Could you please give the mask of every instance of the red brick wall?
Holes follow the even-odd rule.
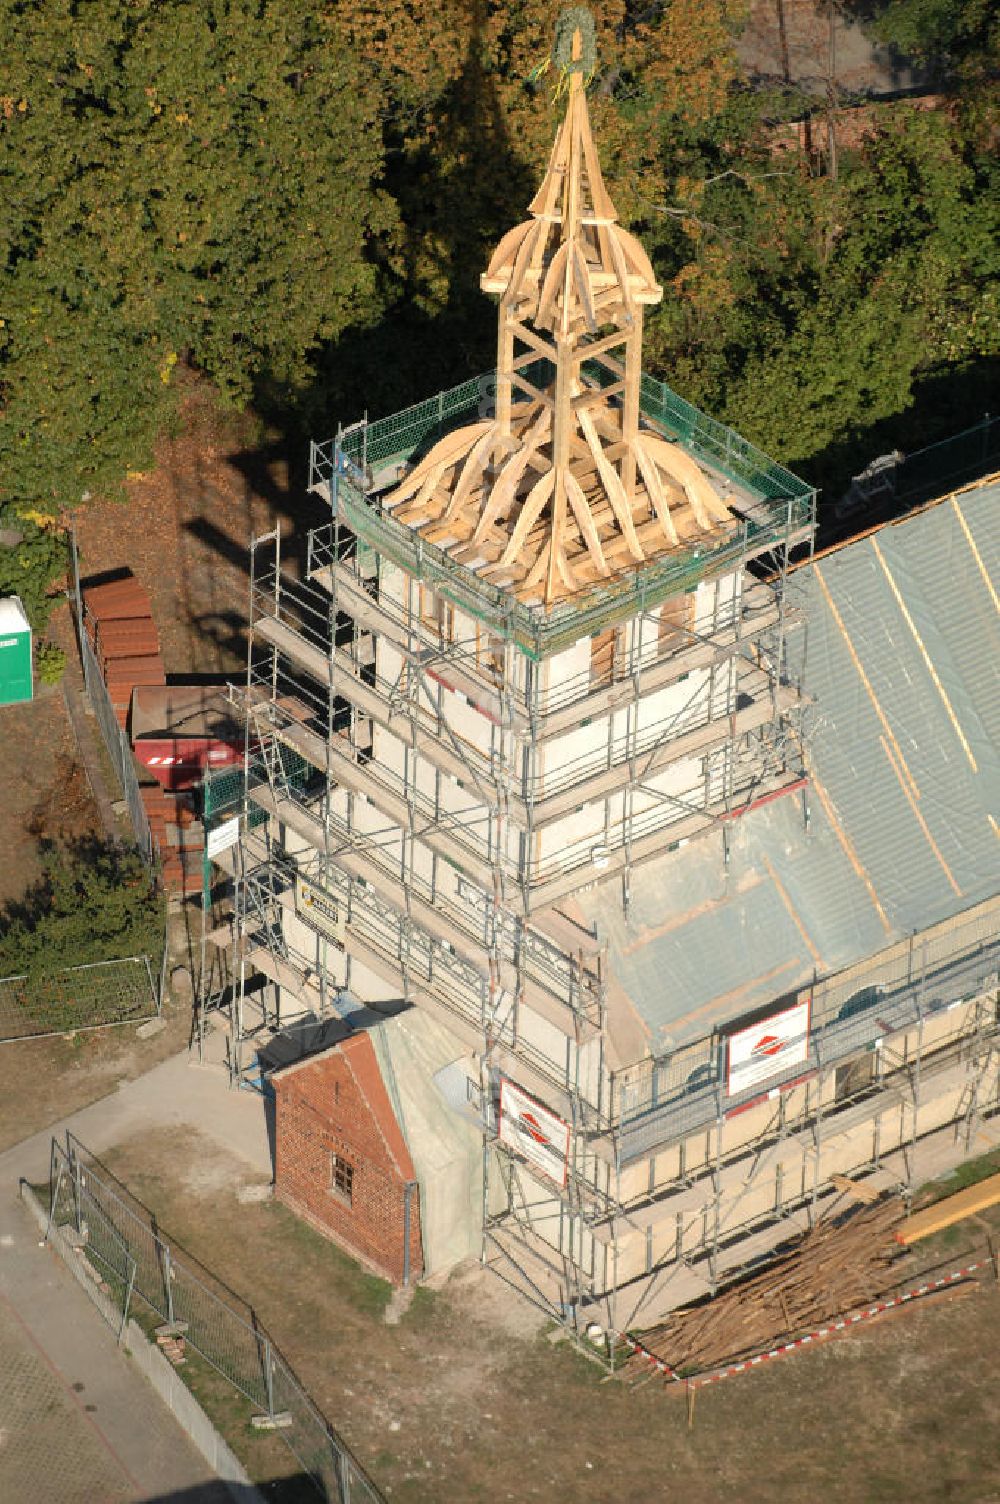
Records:
[[[359,1033],[317,1057],[275,1074],[275,1190],[281,1199],[315,1226],[398,1285],[403,1281],[404,1185],[415,1180],[412,1161],[390,1103],[369,1037]],[[410,1277],[415,1280],[422,1271],[419,1194],[415,1185],[410,1194]],[[343,1157],[354,1167],[351,1204],[332,1187],[331,1155]]]

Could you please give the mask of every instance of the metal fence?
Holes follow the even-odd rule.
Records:
[[[139,1022],[160,1015],[165,967],[161,963],[155,981],[149,956],[143,955],[65,968],[42,978],[20,975],[0,978],[0,1043]]]
[[[81,624],[80,629],[81,658],[86,689],[109,757],[126,802],[136,842],[144,860],[151,864],[157,859],[157,847],[151,833],[147,812],[142,801],[135,762],[129,737],[118,722],[103,676],[87,635]]]
[[[902,502],[908,509],[995,473],[1000,466],[1000,418],[985,416],[978,423],[943,440],[906,454],[898,450],[878,456],[853,478],[850,487],[832,507],[834,518],[851,519],[871,505],[890,504],[897,510]]]
[[[249,1402],[256,1413],[277,1421],[276,1431],[323,1498],[334,1504],[385,1504],[382,1496],[306,1392],[250,1307],[241,1309],[212,1288],[163,1239],[151,1214],[130,1199],[80,1142],[68,1133],[65,1146],[53,1138],[51,1149],[49,1196],[49,1225],[73,1228],[88,1260],[121,1314],[119,1336],[125,1332],[129,1316],[141,1307],[164,1323],[177,1324],[187,1344]]]
[[[896,467],[894,495],[912,505],[937,496],[988,474],[1000,467],[1000,419],[986,415],[979,423],[944,440],[906,455]]]
[[[146,809],[142,801],[134,756],[129,738],[118,722],[108,690],[84,623],[75,530],[70,533],[73,588],[70,597],[75,620],[86,692],[97,721],[105,747],[126,802],[136,842],[144,860],[151,865],[158,859],[158,850],[152,835]]]

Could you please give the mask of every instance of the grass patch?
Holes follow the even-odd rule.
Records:
[[[332,1281],[331,1292],[361,1313],[376,1319],[382,1319],[392,1294],[392,1286],[388,1281],[367,1271],[354,1259],[337,1245],[320,1234],[304,1220],[277,1201],[270,1201],[267,1207],[268,1213],[277,1219],[282,1240],[299,1246],[304,1254],[324,1265],[324,1276]]]
[[[929,1182],[922,1186],[918,1194],[918,1205],[927,1198],[926,1204],[933,1204],[960,1191],[983,1181],[1000,1171],[1000,1150],[995,1150],[983,1155],[963,1162],[947,1175]]]
[[[423,1330],[434,1324],[442,1313],[442,1304],[438,1293],[424,1286],[416,1286],[409,1306],[402,1318],[402,1325],[416,1331]]]
[[[188,1342],[185,1347],[185,1362],[175,1371],[256,1483],[263,1484],[280,1480],[282,1500],[288,1499],[291,1504],[316,1504],[317,1491],[309,1479],[301,1477],[295,1457],[278,1432],[257,1432],[251,1425],[251,1417],[260,1410],[236,1388]],[[156,1330],[162,1319],[139,1298],[135,1300],[130,1315],[154,1346]]]

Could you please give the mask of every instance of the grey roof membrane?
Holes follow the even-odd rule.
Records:
[[[793,572],[788,587],[807,617],[790,642],[793,671],[805,659],[805,687],[815,702],[809,714],[809,827],[799,795],[788,795],[733,822],[731,862],[726,869],[717,832],[645,866],[635,875],[627,925],[616,893],[598,888],[578,897],[585,915],[609,945],[612,970],[649,1030],[649,1048],[657,1054],[712,1031],[819,975],[851,965],[903,937],[982,901],[1000,887],[1000,798],[1000,618],[996,594],[1000,573],[1000,484],[993,482],[941,503]]]

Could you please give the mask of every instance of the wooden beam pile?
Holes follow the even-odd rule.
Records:
[[[673,1313],[665,1322],[639,1335],[644,1348],[680,1374],[702,1372],[762,1351],[876,1298],[894,1282],[888,1270],[899,1253],[892,1236],[904,1213],[899,1197],[885,1197],[815,1224],[791,1250],[769,1264],[764,1270],[731,1286],[703,1304]],[[625,1378],[649,1374],[648,1358],[635,1354],[624,1367]]]

